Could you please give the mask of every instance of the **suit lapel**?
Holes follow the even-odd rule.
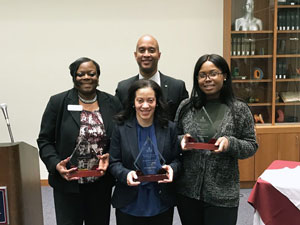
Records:
[[[160,72],[159,71],[160,75],[161,87],[163,94],[164,97],[167,102],[168,96],[168,87],[169,89],[168,84],[168,80],[167,80],[165,75],[164,75]]]
[[[73,88],[70,92],[67,97],[67,108],[68,106],[69,105],[79,105],[79,102],[77,94],[77,90]],[[79,128],[80,126],[80,115],[81,111],[69,111],[73,119],[78,126]]]
[[[128,144],[130,151],[132,154],[134,159],[136,159],[139,153],[139,150],[137,136],[136,122],[135,117],[134,118],[130,120],[125,122],[126,139],[128,140]]]
[[[139,74],[135,76],[133,82],[137,81],[138,79],[139,81]]]
[[[103,121],[105,129],[106,130],[108,130],[109,122],[110,117],[111,119],[110,112],[110,108],[109,110],[110,105],[109,107],[106,97],[103,97],[103,95],[101,95],[101,92],[97,90],[97,99],[99,106],[99,110],[101,114]]]
[[[155,132],[157,141],[158,149],[161,154],[162,154],[164,149],[164,144],[166,135],[166,131],[165,133],[163,129],[158,123],[155,123]]]

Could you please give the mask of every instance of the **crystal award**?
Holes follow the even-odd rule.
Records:
[[[82,145],[88,148],[87,150],[82,149],[80,148],[84,148],[81,145],[82,141],[79,141],[76,146],[71,156],[70,155],[70,159],[69,163],[71,168],[77,167],[77,170],[69,174],[69,177],[96,177],[101,176],[104,174],[99,171],[101,170],[97,170],[99,163],[99,156],[102,154],[97,153],[90,145],[89,143],[85,143],[88,145]],[[101,159],[104,160],[108,160],[108,156],[107,155],[107,159]]]
[[[194,137],[189,137],[189,139],[187,143],[186,144],[186,148],[189,149],[194,149],[211,150],[215,150],[219,147],[215,145],[216,139],[210,139],[216,132],[213,122],[211,119],[204,106],[203,106],[199,112],[198,111],[195,117],[199,125],[198,130],[199,128],[199,133],[196,138]]]
[[[165,160],[159,151],[157,147],[153,143],[149,137],[148,137],[144,143],[134,163],[135,169],[136,167],[136,171],[138,178],[134,181],[147,182],[153,182],[161,180],[166,179],[168,178],[166,170],[162,168],[162,165],[165,164]]]

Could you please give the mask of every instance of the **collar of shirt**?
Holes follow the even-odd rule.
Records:
[[[151,80],[155,81],[160,87],[161,85],[160,74],[158,70],[150,79]],[[139,72],[139,79],[144,79],[144,78]]]

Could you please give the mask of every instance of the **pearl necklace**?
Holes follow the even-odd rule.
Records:
[[[81,102],[85,103],[86,104],[91,104],[97,101],[97,95],[95,95],[95,97],[93,99],[89,100],[87,100],[83,98],[79,95],[78,96]]]

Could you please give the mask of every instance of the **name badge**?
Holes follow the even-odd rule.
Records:
[[[83,106],[81,105],[68,105],[67,109],[69,110],[67,111],[82,111],[83,110]]]

